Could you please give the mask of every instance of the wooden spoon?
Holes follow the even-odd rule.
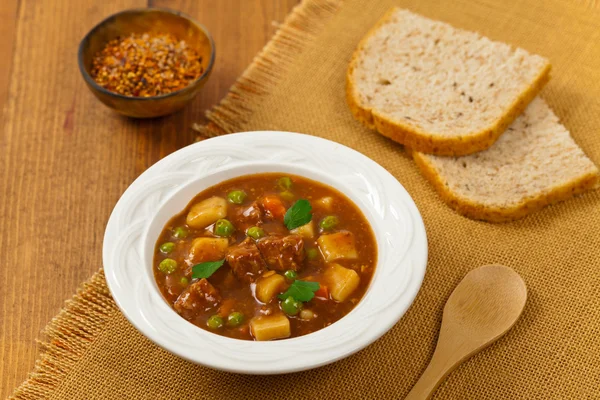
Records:
[[[463,361],[494,342],[509,330],[516,322],[523,311],[527,296],[527,289],[521,277],[513,269],[500,265],[485,265],[469,272],[456,288],[450,296],[444,308],[442,322],[438,342],[431,361],[421,377],[406,398],[406,400],[429,399],[444,378]]]

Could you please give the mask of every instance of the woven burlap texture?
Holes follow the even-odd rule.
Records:
[[[93,399],[398,399],[404,396],[423,371],[434,349],[444,303],[453,289],[469,270],[490,262],[512,266],[526,281],[530,296],[522,318],[506,336],[459,367],[438,389],[435,399],[600,399],[600,191],[592,192],[509,224],[492,224],[465,219],[447,208],[420,174],[401,146],[364,128],[352,118],[344,99],[344,81],[347,64],[358,41],[391,6],[402,6],[422,14],[521,47],[549,58],[553,65],[552,79],[542,94],[592,160],[600,165],[600,12],[593,2],[463,0],[453,1],[338,1],[310,0],[298,6],[221,104],[210,113],[212,123],[200,130],[206,136],[249,130],[282,130],[302,132],[337,141],[359,151],[381,164],[405,186],[422,213],[429,239],[429,263],[423,286],[411,309],[385,336],[358,354],[331,365],[311,371],[284,376],[248,376],[225,373],[191,364],[155,346],[133,328],[117,309],[108,292],[102,272],[93,277],[47,328],[48,342],[31,378],[15,393],[16,398]]]

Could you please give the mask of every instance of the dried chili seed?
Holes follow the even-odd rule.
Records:
[[[184,40],[178,41],[172,34],[145,34],[133,34],[125,38],[118,38],[108,42],[104,49],[96,54],[93,61],[91,76],[99,85],[109,90],[126,96],[141,97],[148,97],[162,95],[179,90],[187,86],[205,71],[201,64],[202,58],[196,50],[189,47]]]

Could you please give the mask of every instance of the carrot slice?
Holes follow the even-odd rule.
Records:
[[[281,200],[278,196],[274,195],[268,195],[263,197],[261,201],[262,205],[264,209],[268,214],[274,218],[279,219],[283,219],[286,213],[286,209]]]
[[[235,305],[235,300],[230,298],[223,300],[223,301],[218,311],[218,315],[222,317],[222,318],[226,318],[233,310],[233,309]]]
[[[327,286],[321,284],[318,290],[314,292],[315,296],[316,297],[322,299],[328,300],[329,298],[329,291]]]

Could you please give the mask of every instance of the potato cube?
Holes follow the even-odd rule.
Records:
[[[310,222],[297,228],[291,230],[290,232],[294,234],[297,234],[306,239],[313,239],[314,237],[314,224],[312,220]]]
[[[312,310],[306,309],[304,309],[300,311],[299,315],[301,320],[310,320],[316,317],[315,313]]]
[[[267,276],[264,276],[257,281],[256,286],[256,296],[258,300],[264,303],[270,302],[273,297],[279,294],[285,282],[285,278],[281,275],[274,273]]]
[[[205,228],[218,220],[218,219],[225,218],[227,214],[227,203],[225,199],[216,196],[204,200],[192,206],[186,218],[186,223],[190,226],[197,229]]]
[[[329,266],[324,275],[333,299],[339,302],[345,301],[356,289],[360,283],[360,279],[358,273],[354,270],[343,267],[335,263],[329,264]]]
[[[341,231],[331,234],[321,235],[317,241],[320,250],[326,262],[333,261],[339,259],[356,259],[358,256],[355,246],[355,240],[353,234],[348,231]]]
[[[203,262],[214,261],[224,259],[229,243],[228,239],[224,238],[217,238],[201,237],[193,240],[189,253],[188,258],[190,262],[195,264]]]
[[[290,322],[286,316],[282,314],[273,314],[275,315],[253,317],[250,321],[249,324],[252,334],[257,341],[266,341],[275,339],[288,338],[291,334]]]
[[[331,210],[331,209],[333,205],[333,198],[328,196],[316,200],[315,205],[318,207],[325,210]]]

